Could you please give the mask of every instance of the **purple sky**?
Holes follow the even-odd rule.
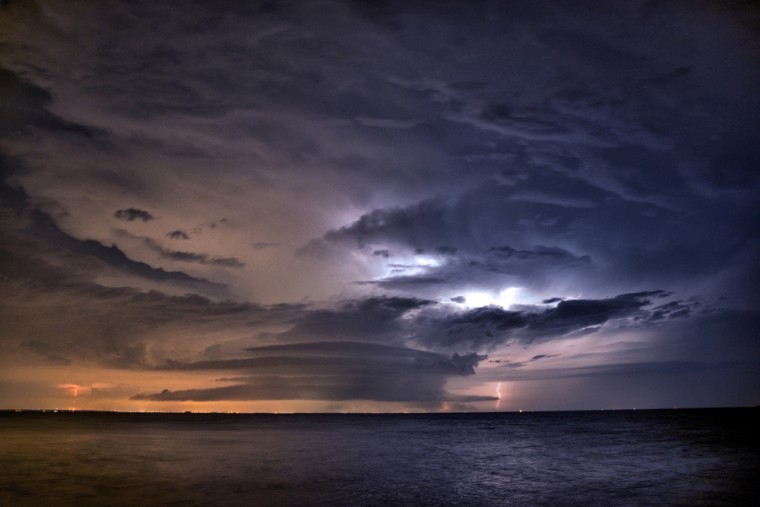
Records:
[[[42,1],[11,0],[0,3],[0,408],[85,408],[133,410],[345,411],[530,410],[756,405],[760,400],[760,12],[751,2],[706,1],[618,2],[343,2],[264,2]]]

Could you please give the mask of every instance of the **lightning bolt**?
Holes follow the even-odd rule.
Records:
[[[501,383],[500,381],[497,385],[496,389],[497,401],[496,406],[496,410],[500,409],[499,408],[500,403],[502,395],[501,390]]]

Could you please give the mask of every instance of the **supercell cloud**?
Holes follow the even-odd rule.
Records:
[[[0,408],[76,407],[127,410],[492,410],[497,384],[502,383],[501,409],[540,409],[755,405],[760,391],[760,144],[759,10],[748,2],[608,2],[600,4],[477,2],[255,2],[221,7],[189,0],[180,4],[110,0],[87,6],[58,0],[10,0],[0,7]]]

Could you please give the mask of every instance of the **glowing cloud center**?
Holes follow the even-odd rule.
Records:
[[[434,257],[418,255],[413,257],[400,258],[394,259],[396,262],[388,263],[383,263],[382,272],[377,274],[375,279],[382,278],[391,278],[399,276],[416,276],[426,274],[430,270],[441,266],[442,262]]]
[[[518,287],[510,287],[498,293],[488,292],[469,292],[464,294],[465,301],[463,305],[469,308],[474,308],[486,306],[499,306],[506,309],[514,304],[519,291]]]

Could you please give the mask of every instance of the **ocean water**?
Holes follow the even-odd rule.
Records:
[[[391,505],[575,506],[760,505],[760,449],[756,435],[759,427],[758,409],[403,415],[272,415],[74,413],[0,413],[0,506],[281,506],[300,505],[336,506]]]

